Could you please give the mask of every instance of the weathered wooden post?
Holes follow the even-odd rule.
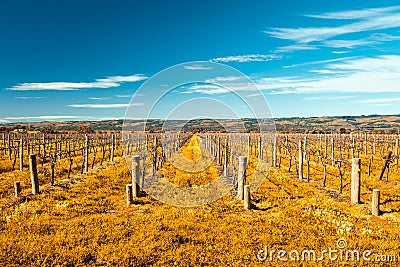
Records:
[[[3,141],[2,139],[3,154],[6,155],[7,154],[6,145],[6,140],[5,135],[7,134],[3,133],[2,136]]]
[[[366,131],[365,135],[364,144],[364,156],[368,155],[367,154],[368,139],[368,134]]]
[[[153,145],[153,149],[152,147],[153,152],[152,159],[152,176],[155,176],[157,171],[157,138],[158,137],[154,136]],[[178,148],[177,148],[178,150],[180,149]]]
[[[41,157],[45,158],[46,154],[46,137],[44,133],[42,137],[43,147],[43,156]]]
[[[133,204],[133,195],[132,186],[133,188],[132,184],[127,184],[126,187],[126,205],[129,206],[131,204]]]
[[[11,145],[10,132],[7,137],[7,141],[8,153],[9,160],[13,159],[12,158],[12,152]]]
[[[24,155],[23,150],[24,152],[23,138],[21,138],[20,141],[20,145],[19,149],[20,149],[19,153],[20,161],[20,170],[23,170],[24,160]]]
[[[221,140],[219,136],[218,135],[217,142],[217,157],[216,161],[219,166],[221,163]]]
[[[37,195],[35,194],[39,194],[39,185],[37,169],[36,160],[36,155],[34,154],[30,154],[29,161],[30,171],[30,175],[32,187],[32,194]]]
[[[277,152],[276,148],[277,144],[277,139],[275,136],[272,143],[272,166],[275,167],[276,167],[276,163],[277,157],[276,152]]]
[[[89,147],[89,139],[87,134],[85,135],[85,139],[84,156],[84,172],[87,173],[88,173],[89,159],[88,161]]]
[[[396,158],[395,160],[395,164],[398,165],[398,158],[399,154],[398,156],[399,143],[399,139],[397,138],[395,142],[395,151],[394,149]]]
[[[52,187],[54,185],[55,175],[55,165],[56,157],[53,157],[51,164],[51,183]]]
[[[139,197],[140,193],[140,157],[138,156],[133,156],[132,159],[132,194],[134,198],[137,197]]]
[[[244,198],[244,186],[246,183],[246,173],[247,161],[247,157],[245,156],[239,156],[238,161],[239,161],[238,166],[238,190],[237,195],[238,199],[243,200]]]
[[[359,158],[353,158],[352,161],[352,166],[351,185],[351,203],[355,203],[356,204],[360,203],[360,191],[361,175],[361,171],[360,167],[361,159]]]
[[[229,173],[228,158],[228,140],[226,137],[225,141],[224,156],[224,176],[227,177],[228,177]]]
[[[331,141],[331,163],[333,167],[335,165],[335,161],[334,146],[334,139],[332,136]]]
[[[21,192],[21,188],[20,181],[15,181],[14,183],[14,187],[15,197],[17,198],[19,197]]]
[[[298,177],[301,181],[303,178],[303,155],[302,146],[302,142],[303,141],[299,140],[298,153]]]
[[[111,145],[110,160],[112,162],[114,158],[115,142],[115,138],[114,134],[112,134],[111,139],[112,144]]]
[[[368,178],[370,176],[371,172],[371,165],[372,163],[371,158],[368,162],[368,167],[367,172]]]
[[[252,151],[251,142],[251,138],[249,133],[247,136],[247,147],[248,155],[251,155]]]
[[[376,189],[373,189],[372,200],[372,215],[377,216],[379,216],[380,212],[379,206],[380,204],[380,190]]]
[[[251,200],[250,189],[250,185],[245,185],[244,188],[244,207],[246,210],[250,210],[251,208]]]

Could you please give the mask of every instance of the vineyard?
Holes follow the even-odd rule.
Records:
[[[336,249],[339,238],[347,241],[346,249],[372,252],[371,263],[364,259],[336,262],[326,258],[319,260],[308,259],[308,264],[315,266],[356,266],[363,265],[384,266],[399,264],[399,242],[400,198],[399,135],[361,133],[339,134],[286,134],[200,133],[162,134],[110,133],[100,134],[30,134],[20,133],[2,134],[0,142],[0,237],[2,244],[0,251],[0,262],[5,266],[257,266],[305,266],[300,257],[294,260],[280,261],[271,251],[311,250]],[[268,246],[267,256],[259,258],[266,250]]]

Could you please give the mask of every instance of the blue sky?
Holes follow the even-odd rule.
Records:
[[[223,63],[236,69],[249,77],[260,90],[256,90],[238,77],[224,77],[217,73],[209,81],[237,90],[245,100],[265,96],[274,117],[388,114],[400,114],[400,6],[398,1],[288,1],[116,1],[82,0],[32,1],[7,0],[0,3],[0,123],[23,121],[62,120],[94,120],[123,118],[127,107],[134,109],[143,104],[136,98],[130,106],[131,96],[154,75],[164,69],[185,62],[200,61],[187,70],[199,72],[209,63]],[[210,97],[222,100],[228,93],[215,86],[194,85],[181,88],[181,93],[190,94],[192,98]],[[168,104],[172,106],[178,105],[181,98],[173,96]],[[238,116],[248,116],[237,110]],[[156,117],[167,116],[161,112]]]

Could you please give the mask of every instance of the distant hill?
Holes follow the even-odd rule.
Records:
[[[400,128],[400,115],[370,115],[366,116],[344,116],[322,117],[313,117],[303,118],[299,117],[285,118],[278,118],[274,119],[277,131],[306,132],[335,132],[342,128],[342,131],[356,131],[360,130],[365,131],[388,131],[397,132]],[[203,120],[179,121],[179,120],[172,122],[176,125],[187,131],[198,130],[198,131],[223,130],[222,124],[229,125],[230,129],[240,129],[244,124],[247,130],[258,131],[257,121],[253,119],[229,120],[219,120],[219,122],[209,119],[202,119]],[[121,130],[124,120],[108,120],[106,121],[81,121],[59,122],[42,122],[30,123],[31,128],[38,130],[49,129],[60,131],[76,130],[80,127],[85,126],[89,126],[94,130]],[[147,120],[145,129],[153,131],[159,131],[163,126],[164,120]],[[28,123],[13,123],[0,125],[0,132],[12,128],[28,128]],[[143,121],[130,121],[130,125],[132,125],[134,130],[138,130],[143,129]]]

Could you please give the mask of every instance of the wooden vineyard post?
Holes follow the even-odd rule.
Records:
[[[395,164],[398,165],[398,158],[399,154],[398,156],[399,143],[399,139],[397,138],[395,142],[395,150],[394,148],[395,154]]]
[[[89,139],[87,133],[85,136],[85,140],[84,157],[84,172],[87,173],[88,173],[89,159],[88,161],[89,147]]]
[[[14,184],[14,189],[15,197],[17,198],[19,197],[21,192],[21,188],[20,181],[15,181]]]
[[[379,216],[380,212],[379,206],[380,204],[380,190],[376,189],[373,189],[372,198],[372,208],[371,206],[372,211],[372,215],[375,216]]]
[[[140,186],[139,184],[140,188],[142,188],[143,190],[144,186],[144,181],[146,172],[145,161],[146,158],[143,158],[142,163],[141,169]]]
[[[368,135],[369,134],[365,133],[363,145],[364,155],[365,157],[367,154],[367,149]]]
[[[367,171],[368,177],[370,177],[371,171],[371,165],[372,163],[371,158],[368,162],[368,167]]]
[[[111,146],[110,159],[111,163],[112,162],[114,158],[115,142],[115,138],[114,134],[112,134],[111,139],[111,144],[112,142]]]
[[[23,149],[24,151],[23,142],[23,138],[21,138],[20,141],[20,145],[19,149],[20,149],[19,153],[20,161],[20,170],[23,170],[24,161],[23,160],[23,154],[24,156]]]
[[[42,165],[43,167],[44,163],[46,155],[46,137],[44,133],[42,137],[43,147],[43,152],[42,161]],[[40,147],[40,144],[39,145]]]
[[[379,179],[380,180],[382,180],[384,174],[386,169],[387,169],[390,163],[391,155],[392,155],[392,151],[389,151],[388,155],[384,158],[385,160],[384,165],[381,172]]]
[[[229,173],[228,158],[228,140],[226,137],[225,141],[224,156],[224,176],[227,177],[228,177]]]
[[[251,155],[252,151],[251,142],[250,134],[248,134],[247,139],[247,147],[248,155]]]
[[[273,149],[272,154],[273,154],[272,157],[272,166],[274,167],[278,166],[276,164],[277,155],[276,154],[277,139],[278,138],[274,137],[272,145],[272,151]]]
[[[237,195],[238,199],[243,200],[244,198],[244,186],[246,183],[246,173],[247,161],[247,157],[245,156],[239,156],[238,161],[239,161],[238,166],[238,189]]]
[[[52,187],[54,185],[55,175],[55,165],[56,159],[57,158],[53,157],[51,163],[51,183]]]
[[[140,191],[140,169],[139,171],[140,165],[140,157],[138,156],[133,156],[132,159],[132,192],[133,198],[138,197],[139,197]]]
[[[153,148],[152,163],[152,176],[155,176],[157,171],[157,137],[154,137],[153,143],[153,147],[152,150]],[[179,150],[178,147],[177,145],[177,150]]]
[[[126,187],[126,205],[129,206],[131,204],[133,204],[133,197],[132,184],[127,184]]]
[[[32,187],[32,194],[37,195],[35,194],[39,194],[39,185],[37,169],[36,160],[36,155],[34,154],[30,154],[29,161],[30,171],[30,175]]]
[[[356,204],[360,203],[360,189],[361,175],[361,171],[360,167],[361,159],[359,158],[353,158],[352,161],[352,165],[351,184],[351,203],[355,203]]]
[[[331,141],[331,158],[332,166],[334,166],[335,162],[334,147],[334,139],[332,136]]]
[[[216,160],[218,165],[222,164],[221,163],[221,140],[219,136],[217,139],[217,158]]]
[[[7,141],[8,153],[9,160],[13,159],[12,158],[12,154],[11,145],[10,132],[7,137]]]
[[[251,200],[250,189],[250,185],[245,185],[244,188],[244,207],[246,210],[250,210],[251,206]]]
[[[5,133],[2,134],[2,140],[3,138],[2,142],[3,152],[5,156],[7,151],[6,149],[6,146]]]
[[[301,181],[303,178],[303,156],[302,145],[302,141],[300,140],[299,139],[298,156],[298,177]]]
[[[327,163],[325,162],[323,166],[323,187],[326,187],[327,170]]]

